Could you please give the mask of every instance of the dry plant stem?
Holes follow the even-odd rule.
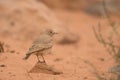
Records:
[[[0,42],[0,53],[3,53],[4,51],[4,46],[3,48],[4,43]]]
[[[107,17],[108,21],[111,26],[114,26],[113,22],[111,21],[109,13],[106,5],[105,0],[102,1],[104,12],[105,10],[105,16]]]
[[[104,47],[105,47],[109,53],[110,54],[112,54],[110,50],[107,48],[106,47],[106,44],[104,43],[106,43],[101,36],[100,31],[101,30],[97,30],[99,31],[99,35],[97,32],[95,28],[96,27],[93,27],[93,31],[95,36],[98,41],[98,42],[102,43]]]
[[[93,31],[97,40],[101,43],[102,43],[105,48],[106,48],[110,55],[115,55],[116,53],[116,50],[115,49],[120,47],[119,45],[114,45],[112,38],[112,35],[110,35],[109,39],[108,37],[109,42],[106,41],[103,37],[101,31],[101,25],[99,23],[98,27],[98,31],[96,31],[95,27],[93,27]],[[114,52],[115,54],[113,54]]]
[[[118,26],[115,26],[115,25],[110,18],[109,12],[106,5],[105,0],[102,1],[103,5],[103,8],[105,12],[105,14],[110,25],[110,26],[116,34],[118,36],[120,36],[120,34],[117,30]],[[119,39],[120,41],[120,38]]]
[[[118,37],[118,41],[120,41],[120,34],[118,30],[119,25],[115,25],[112,21],[110,17],[109,12],[107,8],[107,6],[105,2],[105,0],[103,0],[103,6],[105,13],[106,16],[112,30],[109,35],[107,39],[103,37],[105,36],[103,36],[101,30],[101,26],[100,22],[98,25],[98,29],[95,29],[95,27],[93,27],[93,31],[95,36],[99,43],[100,41],[101,45],[102,43],[103,45],[107,51],[108,51],[111,56],[112,54],[113,59],[114,59],[117,61],[115,62],[119,64],[120,62],[119,63],[120,59],[120,46],[118,43],[116,46],[114,39],[115,41],[114,36],[114,35]],[[93,69],[97,72],[93,72],[95,73],[97,78],[99,79],[97,80],[107,80],[105,79],[110,80],[120,80],[120,75],[116,75],[116,79],[115,77],[113,78],[111,78],[107,79],[107,75],[105,78],[103,78],[98,74],[96,69],[93,64],[91,64],[88,60],[87,64],[89,64],[92,68],[93,66]]]
[[[113,39],[113,36],[114,32],[117,37],[119,42],[120,40],[120,34],[118,30],[119,24],[115,25],[110,18],[109,12],[107,8],[107,6],[105,2],[105,0],[101,1],[103,2],[103,6],[105,13],[106,16],[111,28],[112,28],[112,33],[110,35],[109,39],[108,39],[110,43],[110,45],[109,45],[111,49],[112,53],[114,53],[114,57],[117,63],[118,61],[119,63],[120,53],[120,46],[119,45],[117,46],[118,45],[113,45],[114,43],[112,39]]]

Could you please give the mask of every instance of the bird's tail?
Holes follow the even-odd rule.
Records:
[[[26,55],[23,59],[23,60],[27,60],[30,56],[32,54],[26,54]]]

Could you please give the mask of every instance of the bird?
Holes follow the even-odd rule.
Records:
[[[26,54],[26,56],[22,59],[26,60],[33,54],[37,56],[38,62],[45,63],[46,65],[46,62],[43,56],[44,54],[49,53],[50,53],[53,46],[53,37],[55,34],[59,34],[52,29],[45,29],[44,31],[40,33],[39,37],[33,41],[32,46],[31,46]],[[41,62],[39,58],[39,57],[41,56],[43,60]]]

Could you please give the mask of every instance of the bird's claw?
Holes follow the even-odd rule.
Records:
[[[38,61],[38,63],[42,63],[46,64],[46,62],[44,61]]]

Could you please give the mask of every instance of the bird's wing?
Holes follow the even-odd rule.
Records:
[[[39,51],[42,51],[46,49],[52,48],[53,45],[51,44],[37,44],[33,45],[30,49],[29,47],[29,51],[26,53],[29,54]]]
[[[43,34],[37,38],[33,43],[32,47],[30,48],[29,49],[28,53],[26,54],[31,54],[31,53],[39,51],[43,51],[44,50],[52,47],[53,46],[52,41],[52,37],[48,36],[50,35]]]

